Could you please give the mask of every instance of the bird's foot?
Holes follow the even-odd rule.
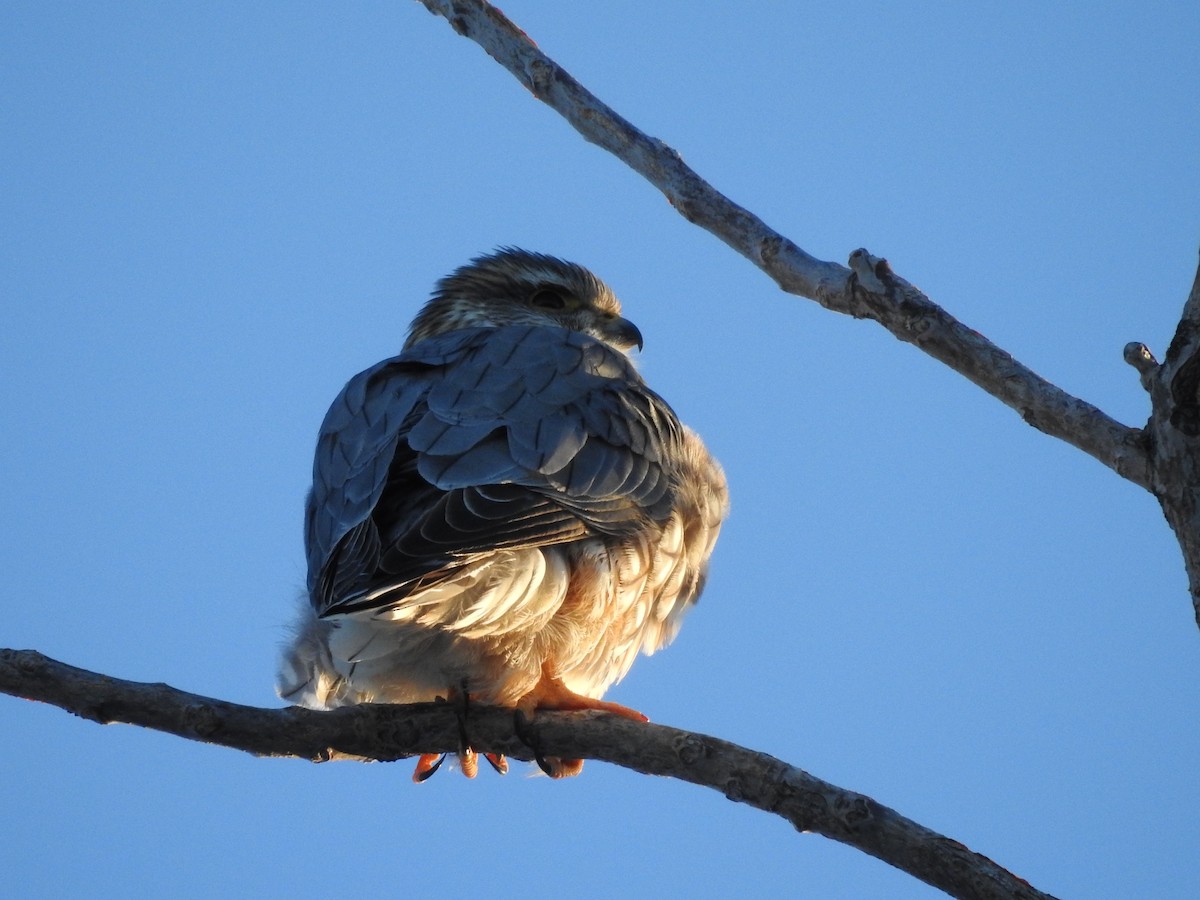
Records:
[[[533,752],[535,761],[544,773],[553,778],[574,777],[582,771],[584,761],[580,759],[546,756],[542,753],[536,733],[532,725],[537,710],[581,711],[592,710],[603,711],[641,722],[650,721],[644,714],[623,705],[584,696],[571,690],[554,674],[548,665],[543,667],[543,673],[536,686],[519,700],[514,715],[514,724],[517,735]]]
[[[527,718],[531,719],[535,710],[583,711],[592,710],[607,712],[641,722],[649,722],[648,717],[636,710],[616,703],[582,695],[568,688],[559,677],[553,674],[550,664],[546,664],[536,685],[518,701],[517,708],[525,712]]]
[[[459,689],[450,691],[450,699],[454,704],[459,734],[459,745],[456,754],[460,769],[466,777],[472,779],[476,777],[478,770],[478,754],[470,744],[466,729],[467,711],[469,704],[469,693],[464,682]],[[426,781],[439,769],[447,754],[424,754],[419,757],[417,765],[412,777],[414,782],[419,783]],[[484,757],[498,774],[505,775],[509,769],[507,759],[501,754],[485,753]]]

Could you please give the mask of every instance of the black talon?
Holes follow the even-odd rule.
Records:
[[[428,769],[420,773],[414,773],[414,780],[418,783],[423,783],[435,774],[441,766],[445,759],[447,754],[442,753],[435,764]]]
[[[517,707],[514,711],[514,729],[518,738],[533,752],[534,760],[542,771],[551,778],[555,777],[555,771],[546,760],[541,750],[530,721],[521,709]]]
[[[483,756],[492,768],[500,775],[506,775],[508,771],[508,765],[503,756],[490,753],[485,753]]]

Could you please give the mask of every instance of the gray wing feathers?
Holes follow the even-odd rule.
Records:
[[[560,329],[513,326],[496,329],[465,329],[429,339],[353,378],[335,400],[320,431],[308,520],[309,586],[323,585],[312,599],[322,609],[362,594],[391,546],[408,551],[412,542],[388,523],[371,521],[388,486],[409,492],[386,503],[390,515],[403,508],[402,530],[426,514],[437,521],[416,526],[416,535],[441,541],[429,567],[444,565],[446,555],[487,546],[489,535],[507,546],[534,546],[577,537],[585,527],[615,533],[667,518],[672,500],[672,474],[663,468],[683,440],[682,429],[670,408],[646,386],[625,356],[584,335]],[[400,483],[394,466],[407,459],[409,481]],[[488,486],[508,485],[515,495],[488,495]],[[518,510],[515,522],[506,513]]]
[[[418,471],[429,482],[444,490],[450,490],[478,485],[515,482],[521,483],[527,472],[513,460],[505,442],[499,439],[492,438],[477,444],[459,455],[438,455],[423,453],[418,456]]]
[[[314,469],[314,487],[310,496],[307,535],[310,590],[315,583],[321,568],[335,546],[353,529],[368,519],[386,482],[390,463],[394,456],[403,421],[421,396],[415,384],[396,390],[395,379],[381,378],[380,374],[387,364],[381,364],[353,378],[330,408],[319,434]]]
[[[544,475],[552,475],[562,470],[573,461],[590,436],[582,427],[578,415],[568,410],[559,409],[551,412],[536,420],[519,422],[518,427],[510,427],[508,433],[508,445],[514,461],[519,465]]]

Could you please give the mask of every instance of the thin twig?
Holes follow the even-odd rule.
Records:
[[[521,30],[484,0],[420,0],[430,11],[445,17],[456,32],[473,40],[520,81],[534,96],[561,114],[587,140],[611,152],[657,187],[682,216],[714,234],[769,275],[784,291],[811,299],[834,311],[879,322],[899,339],[912,343],[966,377],[1017,412],[1029,424],[1088,453],[1133,483],[1150,488],[1149,462],[1141,431],[1121,424],[1097,408],[1051,384],[972,329],[958,321],[912,285],[889,272],[887,278],[861,279],[854,260],[880,262],[863,250],[854,251],[851,269],[810,255],[748,211],[721,194],[684,163],[679,153],[658,139],[646,135],[597,98],[547,55]]]
[[[855,847],[960,898],[1044,898],[1049,897],[985,857],[906,818],[866,796],[839,788],[770,756],[708,736],[598,713],[544,713],[533,721],[539,747],[547,755],[601,760],[647,774],[671,777],[717,790],[728,798],[779,815],[803,832],[814,832]],[[337,759],[391,761],[423,753],[449,752],[458,748],[459,732],[455,710],[450,704],[363,705],[322,712],[296,708],[265,710],[183,692],[167,685],[130,682],[76,668],[31,651],[0,649],[0,692],[49,703],[92,721],[137,725],[266,757],[295,757],[320,762]],[[473,706],[468,711],[467,731],[475,749],[530,760],[532,751],[516,734],[512,710]]]

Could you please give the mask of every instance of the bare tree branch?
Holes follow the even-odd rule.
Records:
[[[866,796],[839,788],[770,756],[708,736],[597,713],[540,713],[533,725],[540,748],[545,754],[605,761],[643,773],[671,777],[717,790],[728,798],[779,815],[801,832],[814,832],[858,848],[959,898],[1049,898],[985,857],[906,818]],[[296,708],[265,710],[183,692],[167,685],[125,681],[66,665],[33,651],[0,649],[0,692],[49,703],[96,722],[140,725],[193,740],[272,757],[296,757],[316,762],[338,759],[391,761],[426,752],[449,752],[457,749],[459,729],[455,711],[449,704],[363,705],[322,712]],[[530,760],[531,750],[515,733],[512,710],[474,706],[466,712],[469,737],[476,749]]]
[[[815,258],[712,187],[684,163],[678,152],[657,139],[646,135],[597,98],[538,48],[528,36],[485,0],[420,0],[430,11],[445,17],[456,32],[473,40],[543,102],[561,114],[587,139],[612,153],[652,183],[685,218],[711,232],[763,270],[786,292],[809,298],[834,311],[879,322],[900,340],[910,342],[966,377],[1016,411],[1029,424],[1080,449],[1144,489],[1150,486],[1148,455],[1140,431],[1124,425],[1037,375],[977,332],[959,322],[912,285],[891,273],[860,277],[878,263],[864,250],[854,251],[850,268]]]

